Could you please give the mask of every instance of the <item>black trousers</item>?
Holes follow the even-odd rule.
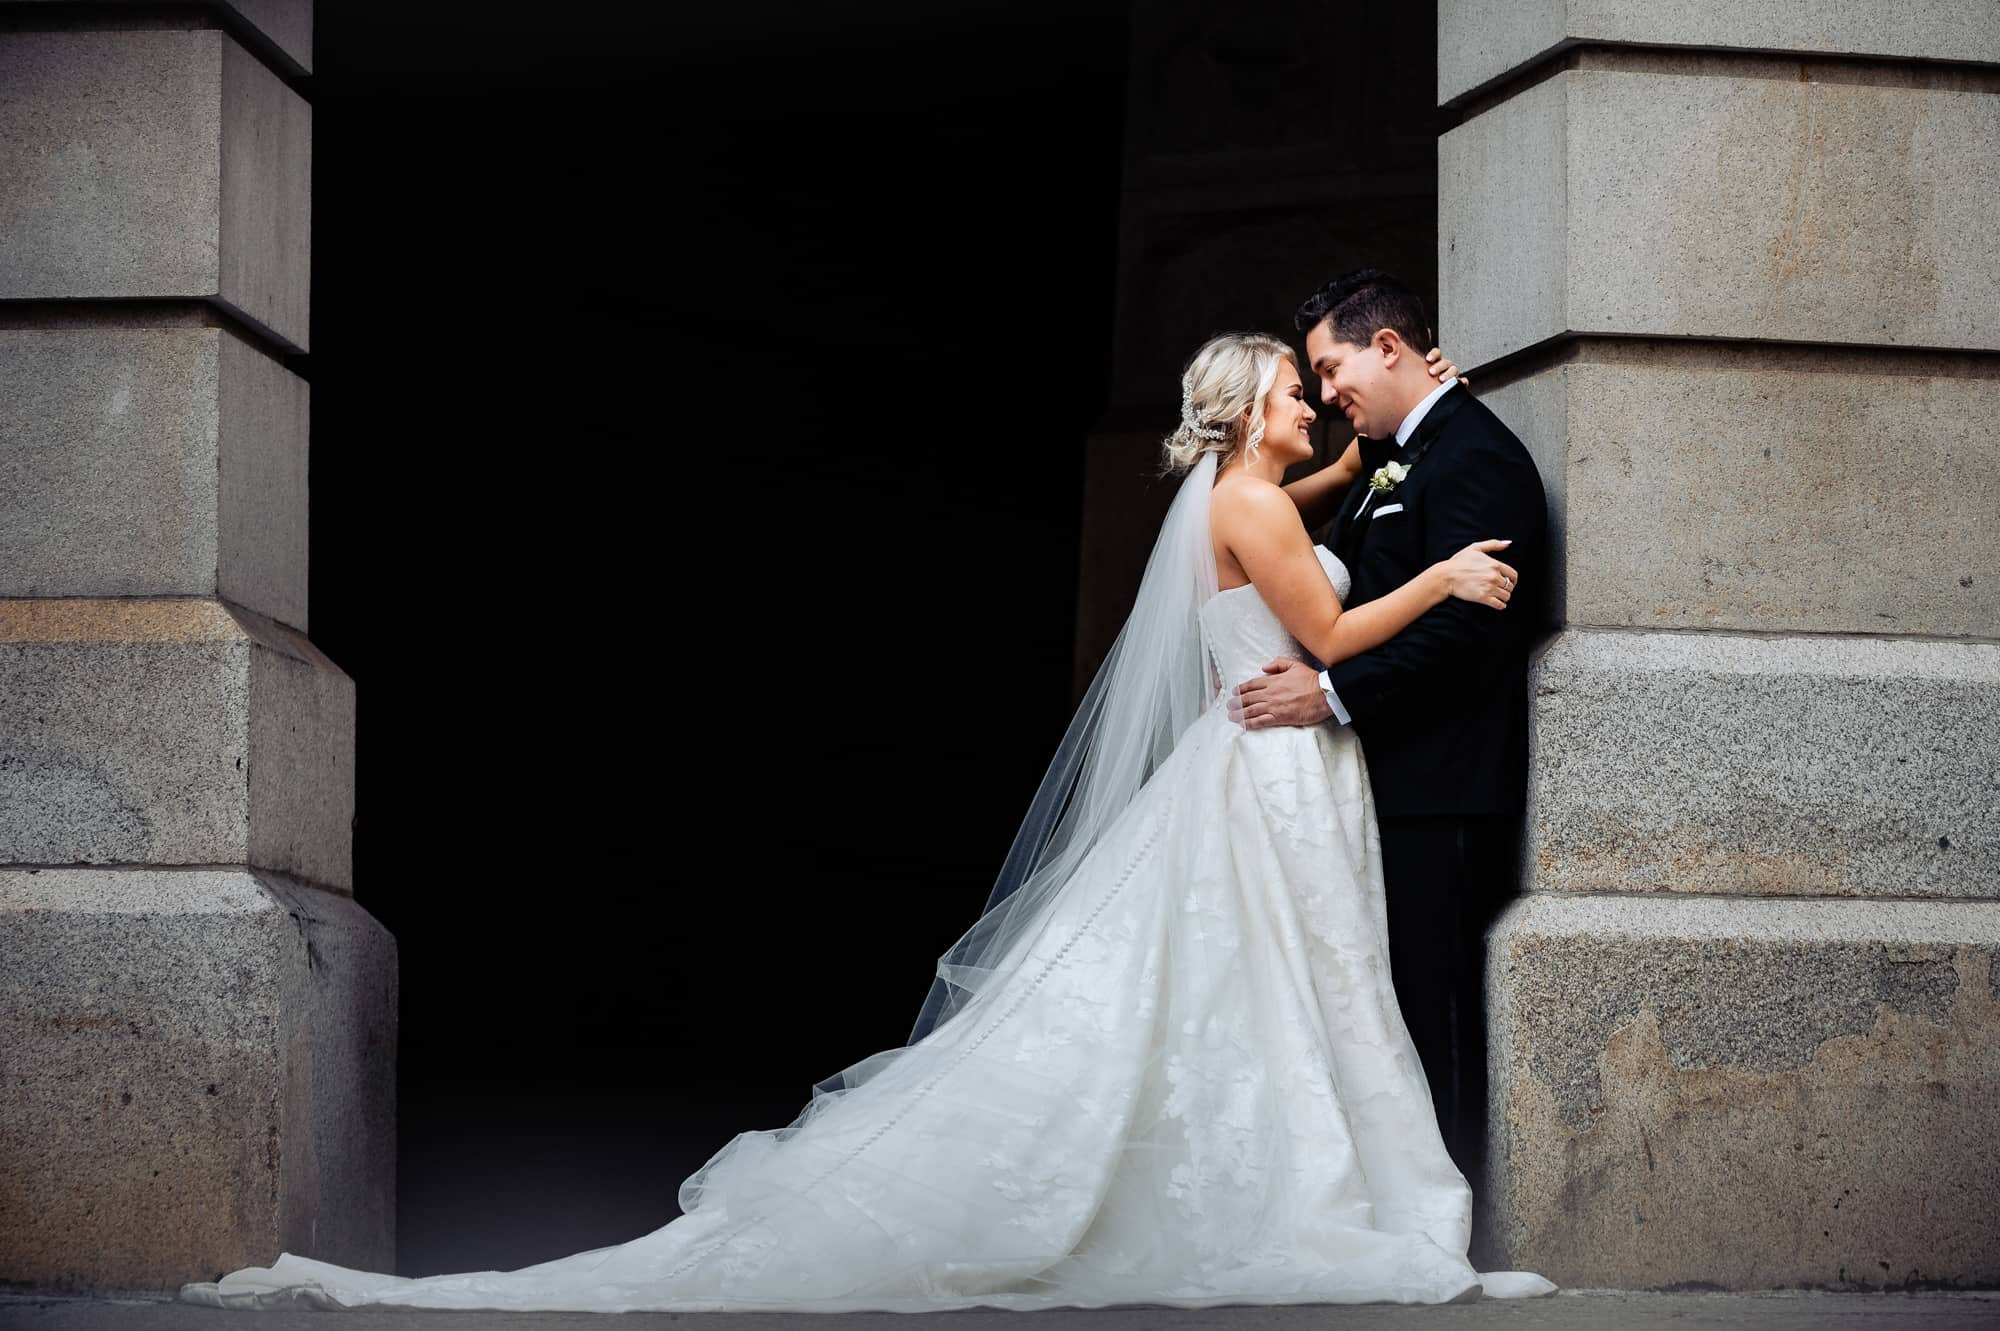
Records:
[[[1483,1182],[1487,1105],[1487,1025],[1484,998],[1485,932],[1515,893],[1521,816],[1380,817],[1392,977],[1400,1009],[1424,1065],[1446,1148],[1475,1189]]]

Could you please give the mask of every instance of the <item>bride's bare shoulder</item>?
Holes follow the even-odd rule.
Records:
[[[1297,507],[1281,487],[1258,476],[1237,475],[1218,480],[1211,497],[1211,524],[1221,533],[1243,529],[1267,529],[1274,524],[1302,525]]]

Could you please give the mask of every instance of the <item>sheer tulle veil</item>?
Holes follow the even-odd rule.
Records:
[[[1218,587],[1208,515],[1218,462],[1213,452],[1204,454],[1186,475],[1168,511],[1145,568],[1133,609],[1079,705],[1013,842],[981,916],[937,961],[936,977],[907,1044],[913,1044],[963,1011],[982,988],[1011,964],[1018,945],[1032,937],[1058,894],[1173,748],[1180,735],[1216,700],[1220,684],[1211,670],[1199,612]],[[836,1098],[873,1077],[907,1050],[906,1044],[869,1056],[817,1083],[812,1102],[778,1137],[788,1136]],[[693,1210],[708,1174],[720,1167],[737,1143],[732,1143],[681,1186],[681,1207]]]
[[[1218,588],[1209,516],[1218,458],[1210,451],[1187,474],[1166,515],[1144,571],[1133,609],[1078,707],[1019,829],[980,919],[939,959],[935,981],[909,1039],[912,1044],[960,1011],[1021,940],[1033,932],[1039,916],[1146,783],[1185,731],[1214,701],[1218,692],[1198,612]]]

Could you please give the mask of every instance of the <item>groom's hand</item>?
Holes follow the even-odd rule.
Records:
[[[1318,672],[1304,663],[1279,657],[1263,667],[1264,675],[1237,685],[1228,702],[1228,715],[1249,730],[1277,726],[1304,726],[1320,724],[1333,714],[1318,683]]]

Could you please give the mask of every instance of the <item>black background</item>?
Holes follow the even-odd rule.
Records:
[[[937,956],[973,919],[1070,708],[1084,437],[1104,411],[1109,373],[1129,20],[1123,4],[867,4],[621,5],[322,4],[316,24],[312,391],[311,636],[358,684],[357,898],[400,944],[399,1271],[506,1268],[637,1236],[672,1218],[677,1184],[736,1131],[787,1123],[820,1077],[906,1037]]]

